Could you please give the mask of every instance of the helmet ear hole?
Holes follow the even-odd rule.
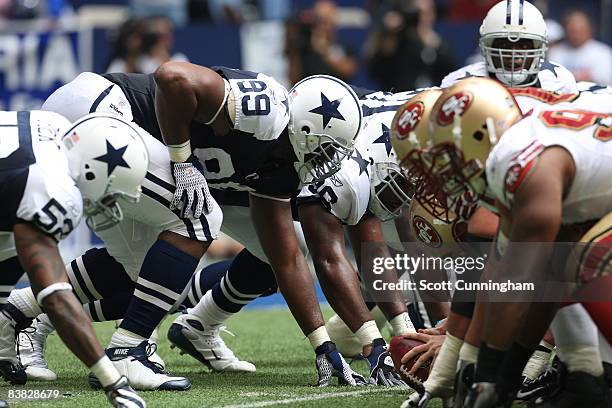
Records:
[[[473,135],[474,138],[478,141],[482,141],[484,138],[484,133],[482,131],[478,130]]]
[[[300,129],[305,133],[308,134],[310,133],[310,127],[305,125]]]
[[[91,181],[95,179],[95,174],[92,172],[86,172],[85,176],[86,180]]]

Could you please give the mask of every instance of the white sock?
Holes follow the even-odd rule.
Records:
[[[314,351],[321,345],[327,341],[331,341],[326,329],[324,325],[311,332],[307,336]]]
[[[365,322],[355,333],[360,342],[362,346],[368,346],[372,344],[373,340],[379,338],[383,338],[374,320],[370,320]]]
[[[400,336],[409,333],[415,333],[416,331],[411,321],[407,312],[404,312],[392,318],[389,322],[392,328],[393,334],[395,336]]]
[[[429,376],[424,385],[427,391],[434,396],[444,397],[451,396],[455,378],[460,349],[463,343],[463,340],[452,335],[447,332],[445,339]]]
[[[598,330],[583,306],[579,304],[573,304],[562,308],[558,311],[551,325],[554,336],[559,357],[567,366],[569,372],[585,372],[594,376],[599,376],[603,374],[603,368],[599,351]]]
[[[463,342],[460,349],[459,354],[459,360],[469,363],[476,363],[477,361],[479,351],[479,347],[473,346],[467,342]]]
[[[12,304],[19,310],[28,318],[33,318],[43,313],[43,312],[34,295],[30,286],[22,289],[14,289],[9,296],[8,301]]]
[[[552,351],[553,346],[546,342],[547,341],[542,340],[528,361],[523,371],[522,375],[526,377],[531,380],[536,379],[546,368],[550,359],[550,355]]]
[[[145,338],[122,328],[118,328],[113,334],[110,341],[109,348],[120,347],[136,347],[145,340]]]
[[[43,335],[47,336],[55,330],[53,325],[50,320],[47,314],[42,314],[37,317],[38,321],[38,325],[37,330],[43,334]]]
[[[118,381],[121,376],[108,357],[104,354],[94,365],[90,367],[91,372],[98,378],[103,387],[106,387],[113,384]]]
[[[210,291],[209,289],[195,307],[188,309],[188,313],[194,315],[202,320],[205,325],[215,325],[223,323],[235,313],[225,311],[216,304],[213,298],[211,289]]]

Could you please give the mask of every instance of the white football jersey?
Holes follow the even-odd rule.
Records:
[[[534,86],[551,91],[562,93],[574,93],[578,92],[575,79],[571,72],[562,66],[558,64],[545,60],[542,65],[538,75],[538,81]],[[441,88],[445,88],[449,87],[460,80],[471,77],[488,77],[489,75],[484,60],[464,67],[450,73],[442,81]]]
[[[2,129],[0,136],[0,188],[3,203],[0,215],[0,232],[11,232],[15,223],[19,220],[31,222],[44,232],[58,240],[65,238],[79,222],[82,214],[82,197],[69,173],[68,162],[63,145],[60,141],[63,132],[69,128],[70,124],[63,116],[52,112],[31,111],[11,112],[0,112],[0,125]]]
[[[289,121],[288,98],[288,91],[274,79],[262,73],[256,73],[256,80],[244,80],[244,78],[227,78],[236,103],[234,105],[234,129],[251,134],[258,140],[276,140],[286,127]]]
[[[490,190],[498,201],[508,208],[512,207],[514,193],[530,173],[540,154],[549,146],[562,146],[572,155],[576,168],[576,173],[570,189],[563,201],[562,223],[569,224],[598,219],[612,211],[612,131],[612,96],[604,94],[583,93],[580,98],[571,103],[565,103],[552,106],[543,104],[535,108],[530,115],[513,126],[506,132],[491,152],[486,164],[486,173]]]
[[[542,88],[526,87],[528,88],[511,88],[509,89],[515,98],[522,112],[526,114],[532,109],[541,104],[556,105],[570,103],[582,109],[591,110],[595,110],[600,109],[599,102],[600,98],[597,95],[605,94],[612,95],[612,87],[603,85],[596,84],[591,82],[582,81],[577,83],[578,93],[562,93],[550,91]]]

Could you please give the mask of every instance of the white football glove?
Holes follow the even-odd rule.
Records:
[[[331,382],[332,377],[337,377],[340,385],[346,385],[357,386],[366,384],[364,377],[352,370],[352,369],[337,350],[333,342],[327,341],[316,349],[316,364],[319,378],[316,386],[322,387],[329,386]]]
[[[118,381],[104,389],[104,390],[109,401],[113,407],[122,408],[146,408],[146,403],[130,386],[126,377],[122,376]]]
[[[210,214],[213,210],[213,200],[205,178],[203,174],[204,170],[198,159],[193,154],[184,162],[172,162],[172,174],[175,181],[176,188],[173,199],[170,204],[170,209],[180,209],[180,218],[186,218],[191,215],[195,218],[200,218],[203,214]]]

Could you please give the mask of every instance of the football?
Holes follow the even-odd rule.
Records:
[[[401,336],[394,336],[391,340],[389,348],[389,352],[392,357],[395,369],[399,373],[403,380],[407,382],[410,385],[414,380],[407,377],[409,372],[420,355],[415,356],[414,358],[403,364],[400,362],[403,356],[414,347],[424,344],[424,342],[418,340],[408,339]],[[415,375],[421,382],[425,381],[428,377],[431,367],[432,360],[430,358],[427,362],[416,370]]]

